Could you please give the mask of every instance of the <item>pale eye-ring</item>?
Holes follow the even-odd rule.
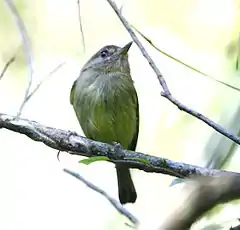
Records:
[[[109,56],[109,54],[108,50],[103,50],[103,52],[102,50],[100,54],[102,58],[107,58],[105,57]]]

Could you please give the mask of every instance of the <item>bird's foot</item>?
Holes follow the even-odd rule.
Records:
[[[122,148],[120,143],[116,142],[112,142],[113,146],[113,151],[112,156],[117,160],[121,160],[121,159],[124,154],[122,152]]]
[[[114,148],[114,152],[115,150],[117,152],[120,148],[121,150],[121,144],[117,142],[113,141],[115,142],[112,142]]]
[[[73,136],[77,136],[78,134],[74,131],[72,131],[68,130],[66,135],[66,139],[69,140],[70,137]],[[59,162],[60,161],[59,157],[60,157],[61,150],[59,150],[57,154],[57,158]],[[62,143],[62,142],[60,139],[60,147]]]

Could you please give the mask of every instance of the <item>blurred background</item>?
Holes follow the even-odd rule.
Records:
[[[97,162],[88,166],[77,164],[81,158],[62,153],[58,162],[56,156],[57,152],[22,135],[1,129],[0,134],[0,179],[1,183],[0,202],[0,229],[18,230],[39,229],[128,229],[128,220],[122,216],[101,196],[61,170],[65,167],[74,170],[103,189],[117,199],[117,183],[114,165],[106,162]],[[82,66],[101,47],[108,44],[123,45],[132,40],[107,2],[103,0],[81,0],[80,5],[86,49],[84,49],[79,26],[77,0],[67,0],[16,0],[14,2],[24,22],[31,40],[34,72],[32,90],[45,77],[59,65],[61,65],[44,83],[26,105],[21,116],[49,126],[74,131],[82,135],[81,130],[69,101],[69,94],[73,81],[77,78]],[[240,25],[240,0],[184,0],[180,1],[168,0],[126,0],[116,2],[129,22],[149,38],[157,46],[169,54],[201,71],[206,73],[219,80],[240,88],[240,77],[236,67],[238,55],[238,37]],[[154,73],[136,46],[132,45],[129,55],[132,75],[139,95],[140,111],[140,130],[137,151],[197,165],[239,171],[240,152],[237,146],[200,121],[181,111],[160,95],[162,89]],[[140,37],[143,44],[163,74],[172,94],[180,101],[191,108],[197,110],[222,126],[236,133],[240,132],[240,109],[239,104],[240,92],[227,87],[191,70],[161,54]],[[24,96],[28,81],[28,72],[20,34],[12,15],[4,0],[0,0],[0,71],[12,56],[16,54],[16,60],[9,68],[0,82],[0,112],[12,115],[17,113]],[[182,185],[169,186],[174,178],[166,175],[147,173],[137,170],[131,170],[138,194],[137,204],[125,206],[129,210],[149,227],[158,226],[165,217],[180,201],[179,193]],[[198,222],[198,228],[214,223],[221,223],[239,218],[240,206],[236,203],[230,203],[223,209],[219,208]]]

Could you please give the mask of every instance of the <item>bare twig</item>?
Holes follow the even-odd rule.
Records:
[[[236,143],[231,141],[232,140],[227,139],[223,136],[221,136],[216,142],[216,133],[214,133],[209,139],[207,144],[206,144],[204,149],[205,155],[205,157],[207,161],[204,167],[217,169],[221,169],[225,167],[232,159],[232,158],[236,152],[237,148],[239,147]],[[228,128],[232,130],[237,133],[238,136],[240,136],[240,125],[239,121],[240,113],[240,106],[238,106],[234,115],[228,125]],[[225,114],[223,114],[220,119],[220,120],[225,119]],[[213,147],[213,143],[215,143],[214,146],[214,150]],[[226,109],[227,113],[228,109]]]
[[[26,89],[24,98],[22,103],[20,107],[16,117],[19,117],[26,102],[26,100],[30,91],[31,86],[33,77],[33,73],[31,45],[30,41],[26,28],[22,19],[19,13],[12,0],[5,0],[6,3],[9,8],[12,15],[18,28],[20,34],[22,38],[23,48],[24,48],[24,52],[28,67],[28,85]]]
[[[83,45],[84,53],[86,49],[84,36],[82,23],[81,16],[80,6],[80,2],[81,1],[77,0],[78,12],[79,25],[80,29],[81,36]]]
[[[5,65],[0,75],[0,80],[1,80],[8,68],[15,60],[15,56],[14,56],[12,57],[11,57]]]
[[[165,92],[162,92],[161,96],[165,97],[174,104],[181,110],[182,110],[201,120],[209,126],[211,127],[220,133],[233,141],[239,145],[240,143],[240,137],[230,131],[225,129],[205,116],[200,113],[199,113],[184,105],[170,95],[165,94]]]
[[[9,130],[23,134],[27,136],[33,140],[41,142],[54,149],[67,152],[74,155],[90,157],[97,156],[103,156],[108,158],[110,162],[117,163],[124,163],[130,168],[136,168],[148,172],[161,173],[182,178],[191,176],[192,175],[198,175],[207,176],[220,175],[224,174],[229,175],[235,174],[240,175],[240,173],[231,172],[229,171],[209,169],[179,162],[175,162],[164,158],[152,156],[147,154],[126,150],[119,147],[117,148],[113,145],[102,143],[80,136],[73,132],[63,130],[45,126],[39,123],[25,119],[20,118],[16,120],[14,116],[4,114],[0,114],[0,128],[5,128]]]
[[[214,207],[218,204],[220,204],[239,199],[240,195],[240,177],[237,175],[223,175],[216,177],[196,177],[185,189],[191,189],[187,191],[188,194],[182,201],[181,207],[177,207],[177,210],[173,212],[170,216],[165,222],[158,230],[166,229],[177,230],[177,229],[186,230],[190,228],[192,224],[196,222],[204,213],[208,211]],[[189,185],[193,185],[191,188]]]
[[[161,85],[166,94],[170,94],[170,92],[164,78],[163,77],[161,73],[152,59],[146,51],[134,32],[131,28],[130,24],[127,21],[121,14],[117,7],[117,5],[111,0],[107,0],[107,1],[113,9],[124,26],[129,33],[133,40],[137,45],[145,58],[148,60],[149,64],[152,68],[156,74]]]
[[[33,91],[29,94],[25,100],[25,103],[27,103],[37,91],[41,86],[47,79],[49,77],[55,73],[60,68],[66,63],[64,62],[61,63],[54,68],[51,72],[42,79]]]
[[[67,169],[63,169],[64,171],[65,172],[71,175],[81,181],[87,186],[98,193],[105,197],[115,208],[118,212],[122,214],[129,219],[132,223],[136,225],[139,223],[138,219],[125,208],[116,200],[110,196],[103,190],[92,183],[84,178],[80,175],[79,174]]]
[[[212,77],[205,73],[189,65],[174,57],[165,52],[159,48],[145,35],[141,32],[135,27],[132,25],[133,28],[148,42],[151,46],[164,55],[173,60],[177,62],[194,71],[210,79],[226,86],[234,90],[239,91],[240,91],[240,89],[236,87],[222,81],[215,79],[217,78]]]
[[[205,123],[214,129],[218,132],[230,139],[238,144],[240,144],[240,137],[230,131],[225,129],[205,116],[196,111],[193,110],[181,103],[171,95],[171,94],[164,78],[154,62],[145,49],[140,41],[137,37],[130,25],[127,21],[121,14],[116,5],[112,0],[107,0],[110,5],[113,9],[121,21],[124,26],[131,36],[133,40],[139,48],[143,55],[147,60],[149,64],[152,68],[156,74],[161,85],[163,89],[163,91],[161,95],[166,98],[170,101],[180,109],[204,122]]]

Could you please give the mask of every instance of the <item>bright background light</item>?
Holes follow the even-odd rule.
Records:
[[[0,229],[18,230],[67,229],[128,229],[125,218],[119,215],[115,209],[102,197],[62,171],[64,167],[74,170],[99,186],[117,199],[117,183],[114,165],[106,162],[98,162],[88,166],[77,164],[81,158],[64,153],[60,155],[61,164],[56,159],[57,152],[22,135],[1,129],[0,134],[0,179],[1,183],[0,208]],[[106,1],[101,0],[81,0],[80,4],[86,48],[84,52],[80,33],[76,1],[50,0],[17,0],[15,2],[27,28],[32,43],[34,62],[34,85],[61,63],[66,63],[44,83],[40,89],[24,108],[22,117],[53,127],[74,131],[83,134],[69,102],[69,94],[73,81],[77,78],[82,66],[98,49],[107,44],[123,45],[130,41],[130,37]],[[131,0],[117,1],[119,7],[123,6],[123,14],[132,24],[148,37],[161,49],[173,56],[218,79],[240,87],[239,76],[234,72],[236,53],[227,56],[226,50],[229,45],[237,40],[239,24],[239,2],[226,0],[219,1],[187,0],[178,1],[168,0]],[[221,136],[202,122],[180,111],[160,95],[161,88],[155,75],[137,47],[133,45],[129,53],[132,75],[139,95],[140,109],[140,130],[137,150],[146,153],[188,163],[203,165],[208,154],[206,150],[210,137],[214,136],[214,140],[220,140]],[[141,39],[144,45],[161,71],[173,95],[184,104],[202,113],[223,126],[228,127],[239,105],[239,93],[208,79],[165,57]],[[0,70],[11,56],[17,52],[17,59],[0,82],[0,112],[15,115],[23,98],[27,82],[27,71],[20,36],[5,2],[0,1]],[[138,195],[137,204],[125,206],[148,226],[157,226],[179,201],[179,191],[181,186],[169,187],[173,177],[134,170],[132,172]],[[230,206],[223,214],[220,220],[231,219],[237,214],[235,206]],[[240,170],[237,163],[229,165],[230,170]],[[215,149],[217,141],[210,145],[211,152]],[[236,152],[235,157],[240,157]]]

